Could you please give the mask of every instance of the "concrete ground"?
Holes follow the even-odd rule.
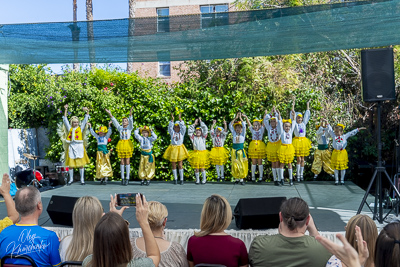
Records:
[[[84,187],[78,183],[69,186],[65,186],[42,192],[42,199],[45,209],[39,220],[39,224],[45,226],[61,226],[53,224],[46,211],[50,199],[53,195],[78,197],[88,195],[93,195],[100,199],[105,210],[109,210],[110,194],[121,193],[143,193],[148,201],[152,200],[159,201],[167,206],[169,213],[167,227],[171,229],[180,229],[199,228],[201,210],[205,199],[212,194],[219,194],[227,198],[233,210],[240,198],[287,197],[301,197],[309,204],[311,213],[319,230],[324,231],[342,231],[349,218],[356,214],[365,193],[361,188],[351,182],[346,182],[345,186],[335,186],[329,181],[318,181],[314,182],[305,182],[297,183],[293,186],[286,185],[277,187],[270,183],[255,184],[249,183],[243,186],[226,182],[222,183],[208,183],[204,185],[196,185],[192,182],[187,182],[183,185],[175,185],[169,182],[153,182],[148,186],[142,186],[136,181],[127,186],[121,186],[119,182],[110,182],[106,185],[101,185],[97,182],[88,182]],[[134,228],[138,227],[135,217],[135,208],[131,207],[124,212],[124,218],[131,222],[130,227]],[[0,211],[3,217],[6,213],[5,204],[0,202]],[[237,229],[235,219],[228,229]],[[367,202],[373,202],[374,198],[370,195]],[[363,213],[369,212],[368,207],[364,206]]]

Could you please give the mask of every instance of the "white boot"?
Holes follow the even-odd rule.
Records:
[[[177,171],[178,170],[174,169],[172,171],[174,178],[174,183],[176,186],[177,182]]]
[[[206,171],[204,171],[206,170],[202,171],[202,177],[203,175],[202,184],[204,184],[206,183]]]
[[[263,165],[261,164],[262,165],[258,165],[259,173],[259,181],[261,182],[263,179]]]
[[[125,170],[125,165],[122,165],[121,163],[120,167],[121,175],[121,180],[122,178],[121,183],[123,186],[124,184]]]
[[[346,170],[341,170],[341,185],[344,185],[344,181]]]
[[[335,185],[338,185],[339,179],[339,171],[335,169],[334,171],[335,181]]]
[[[303,181],[304,180],[303,175],[304,170],[304,166],[302,167],[300,167],[300,180]]]
[[[125,164],[126,170],[126,180],[125,185],[128,185],[129,184],[130,174],[130,164],[126,165]]]
[[[74,172],[73,168],[70,168],[69,171],[69,181],[67,185],[71,185],[73,182],[73,176]]]
[[[80,177],[81,185],[85,185],[84,176],[84,168],[80,168],[79,170],[80,174]]]
[[[256,165],[252,165],[251,168],[252,181],[254,182],[255,181],[255,177]]]
[[[183,176],[184,172],[183,173],[184,170],[183,169],[179,169],[180,181],[182,182],[179,184],[183,185],[184,183],[184,174]]]
[[[292,169],[288,169],[290,184],[291,187],[293,184],[293,170]],[[297,180],[299,181],[299,177]]]
[[[195,176],[196,180],[195,184],[197,185],[200,184],[199,173],[200,172],[195,172]]]

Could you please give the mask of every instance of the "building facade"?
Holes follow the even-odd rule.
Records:
[[[184,15],[189,14],[201,14],[201,26],[206,27],[210,20],[212,13],[232,11],[234,0],[136,0],[135,17],[137,18],[152,17],[158,17],[157,32],[169,32],[173,26],[168,16]],[[179,82],[178,69],[183,62],[179,61],[165,61],[163,62],[154,62],[134,63],[134,71],[138,71],[141,76],[158,77],[169,83],[175,82]]]

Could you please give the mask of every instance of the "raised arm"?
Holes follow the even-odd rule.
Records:
[[[213,135],[215,124],[216,126],[216,121],[214,118],[213,123],[210,130],[211,135]]]
[[[10,183],[11,183],[9,175],[5,173],[4,172],[2,180],[2,184],[0,187],[0,194],[3,196],[6,207],[7,213],[7,215],[9,218],[14,224],[18,222],[19,218],[19,213],[16,211],[15,206],[13,199],[10,194]]]
[[[202,130],[202,134],[204,138],[206,138],[208,134],[208,128],[204,122],[200,120],[202,119],[200,118],[199,117],[200,125],[200,126]]]
[[[308,122],[309,122],[310,116],[310,110],[309,105],[310,107],[310,101],[311,101],[310,99],[307,103],[307,109],[305,113],[304,114],[304,119],[303,121],[306,126]]]
[[[133,119],[132,112],[133,106],[130,112],[130,115],[128,119],[128,128],[129,130],[133,130]]]
[[[168,127],[168,131],[171,137],[172,135],[173,137],[174,132],[174,128],[173,130],[174,126],[174,122],[172,121],[170,121]]]
[[[112,121],[110,121],[108,127],[108,131],[106,135],[105,136],[107,139],[110,138],[110,137],[112,133],[112,126],[111,128]]]
[[[194,123],[195,124],[190,125],[188,129],[188,136],[191,137],[194,135],[196,126],[198,123],[198,119],[196,119]]]
[[[99,137],[97,133],[93,130],[92,125],[88,122],[87,124],[89,128],[91,134],[97,139]]]
[[[87,112],[86,113],[84,119],[81,123],[81,130],[83,131],[90,117],[89,113],[89,109],[87,107],[83,107],[83,111]]]
[[[229,133],[228,132],[227,123],[225,119],[225,117],[223,121],[225,134]]]
[[[136,139],[140,142],[142,142],[143,138],[139,133],[140,129],[141,128],[137,128],[134,132],[134,135]]]
[[[69,131],[71,127],[67,117],[68,108],[68,104],[67,103],[64,107],[65,109],[63,118],[63,122],[67,130],[68,131]]]
[[[242,115],[245,119],[248,125],[249,125],[249,129],[252,130],[252,125],[249,120],[247,116],[248,115],[243,114]]]
[[[180,123],[179,121],[180,127],[180,133],[184,136],[186,132],[186,126],[183,120],[180,119]]]
[[[151,130],[151,136],[149,138],[150,141],[153,142],[157,139],[157,136],[155,132],[151,129],[150,132]]]
[[[344,135],[346,139],[355,135],[360,131],[363,130],[367,129],[364,127],[360,127],[362,128],[358,128],[351,131],[345,134]]]
[[[136,201],[137,204],[136,209],[136,217],[139,224],[142,230],[145,246],[145,250],[148,258],[152,259],[155,266],[158,266],[160,259],[160,253],[159,248],[150,227],[148,220],[148,204],[146,200],[145,195],[142,202],[141,194],[136,194]]]

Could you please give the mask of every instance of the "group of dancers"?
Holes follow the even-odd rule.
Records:
[[[168,127],[171,143],[164,153],[163,158],[171,162],[174,184],[178,184],[178,172],[180,185],[184,185],[184,175],[183,162],[186,158],[195,172],[196,184],[205,184],[207,180],[206,170],[213,164],[216,169],[218,182],[225,180],[224,173],[224,168],[231,157],[231,173],[235,183],[245,184],[244,180],[248,174],[248,158],[251,158],[251,180],[256,183],[256,172],[258,167],[258,182],[263,182],[263,159],[267,158],[272,164],[272,172],[275,185],[284,185],[284,169],[287,165],[289,180],[289,185],[293,185],[293,177],[292,162],[296,156],[297,161],[296,168],[296,177],[298,182],[303,181],[304,165],[304,158],[310,154],[311,142],[306,136],[306,127],[310,117],[309,100],[305,113],[295,112],[295,98],[289,119],[282,119],[280,112],[274,106],[270,112],[266,111],[262,120],[255,118],[252,123],[244,113],[238,112],[235,117],[229,124],[229,129],[232,135],[233,144],[230,151],[223,146],[228,135],[228,126],[224,119],[223,126],[216,126],[216,120],[213,121],[210,131],[213,147],[210,152],[206,147],[206,140],[208,136],[208,127],[200,118],[196,119],[193,125],[189,126],[188,135],[193,145],[193,150],[188,151],[183,143],[186,132],[186,126],[179,113],[179,118],[176,122],[172,113]],[[118,130],[120,139],[116,147],[117,154],[120,159],[121,185],[128,185],[130,177],[130,159],[133,154],[133,144],[130,140],[133,128],[132,108],[128,118],[124,117],[121,125],[113,116],[110,111],[105,109],[111,119],[108,127],[102,125],[96,133],[89,122],[90,117],[88,108],[82,108],[86,113],[82,122],[74,115],[68,122],[67,115],[68,105],[66,105],[62,123],[59,128],[58,132],[63,142],[65,151],[65,165],[69,167],[69,186],[73,181],[73,168],[79,168],[81,185],[85,185],[84,172],[84,166],[90,162],[86,152],[87,140],[87,133],[90,132],[97,141],[96,170],[96,179],[100,179],[100,184],[107,184],[107,179],[113,175],[110,159],[110,151],[106,148],[112,133],[111,123]],[[345,171],[348,167],[347,139],[365,128],[358,128],[344,134],[345,125],[338,123],[332,127],[325,118],[317,126],[317,136],[318,148],[315,152],[312,170],[315,180],[322,168],[335,178],[335,185],[339,185],[339,170],[340,172],[340,184],[344,184]],[[153,142],[157,139],[157,135],[147,125],[134,130],[134,135],[141,148],[141,155],[138,174],[142,185],[148,185],[155,174],[155,159],[152,152]],[[252,135],[252,140],[249,145],[247,154],[244,148],[247,125]],[[267,144],[263,143],[265,129],[269,140]],[[332,138],[333,153],[329,148],[329,138]]]

